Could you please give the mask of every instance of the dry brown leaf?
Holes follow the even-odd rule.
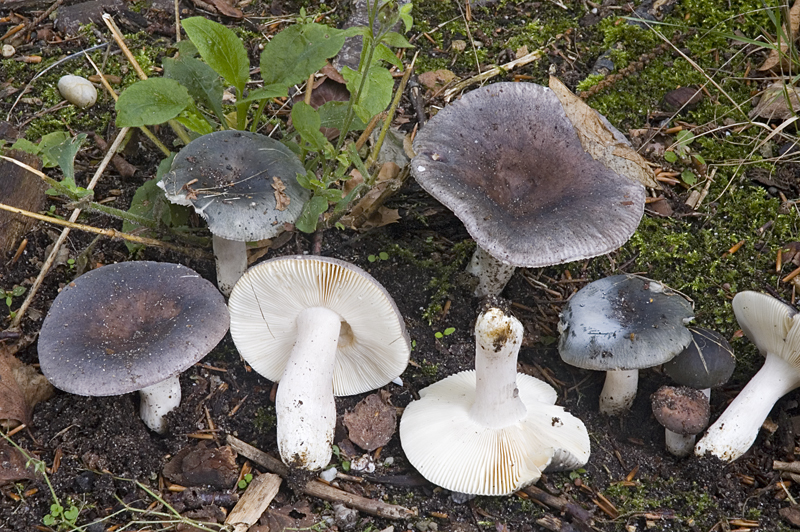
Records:
[[[242,11],[234,6],[226,0],[193,0],[196,6],[213,12],[216,12],[227,17],[238,20],[241,20],[244,16]]]
[[[379,394],[375,393],[368,396],[356,405],[352,412],[344,413],[343,421],[348,430],[349,439],[358,446],[367,451],[372,451],[387,444],[395,432],[396,424],[396,409],[384,401]]]
[[[780,50],[776,49],[772,49],[763,64],[758,67],[758,71],[778,70],[790,68],[790,59],[787,53],[789,47],[787,42],[782,39],[780,45]],[[789,36],[796,40],[800,29],[800,0],[796,0],[789,12],[789,33],[785,24],[783,26],[783,30],[784,36]]]
[[[660,185],[656,181],[652,170],[645,159],[635,151],[625,137],[618,131],[602,116],[576,96],[558,79],[551,76],[549,85],[559,99],[568,118],[574,126],[584,150],[596,160],[602,163],[608,168],[618,174],[639,182],[648,187],[660,189]]]
[[[274,194],[276,202],[276,209],[280,211],[284,211],[289,206],[291,201],[289,197],[285,192],[286,186],[279,177],[275,176],[273,178],[272,188],[274,189]]]
[[[351,210],[347,215],[342,217],[340,221],[344,226],[353,227],[364,214],[374,209],[376,211],[370,215],[367,220],[363,220],[359,225],[360,228],[367,228],[366,222],[369,220],[378,223],[382,215],[386,222],[378,225],[370,225],[370,227],[378,227],[389,223],[393,223],[399,220],[399,212],[395,210],[394,213],[396,217],[389,212],[380,215],[381,207],[374,208],[375,202],[379,200],[384,192],[396,182],[401,169],[398,165],[388,160],[381,168],[377,177],[375,185],[361,199]],[[378,220],[374,219],[375,215],[378,215]]]
[[[15,426],[21,423],[30,424],[30,415],[33,407],[37,402],[49,398],[53,393],[52,385],[39,373],[33,368],[24,364],[11,354],[13,348],[0,344],[0,424],[7,427]]]
[[[755,108],[751,110],[747,115],[751,118],[760,117],[769,120],[785,120],[795,116],[795,111],[800,109],[800,89],[790,86],[785,85],[781,80],[772,84],[764,90]]]
[[[0,439],[0,485],[10,482],[14,482],[19,480],[32,479],[36,476],[33,466],[26,467],[27,460],[19,450],[10,445],[7,441]]]
[[[418,75],[418,79],[421,84],[430,89],[434,89],[445,85],[455,79],[456,75],[451,71],[442,68],[441,70],[431,71],[421,73]]]

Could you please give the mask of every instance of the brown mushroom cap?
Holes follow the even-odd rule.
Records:
[[[104,396],[130,393],[160,382],[183,371],[202,358],[215,347],[228,330],[229,317],[224,298],[214,286],[190,268],[177,264],[135,261],[108,265],[88,272],[67,285],[56,298],[43,323],[38,342],[38,353],[42,372],[53,385],[62,390],[79,395]]]
[[[683,435],[693,435],[702,432],[708,425],[710,414],[709,400],[702,391],[687,387],[681,387],[661,386],[651,397],[653,413],[657,421],[668,430]]]
[[[421,129],[414,142],[415,157],[411,163],[412,173],[423,188],[453,211],[462,221],[479,246],[498,259],[514,266],[540,267],[602,255],[620,247],[635,231],[643,213],[645,190],[640,184],[613,172],[585,152],[557,97],[550,89],[530,83],[497,83],[472,91],[441,111]]]

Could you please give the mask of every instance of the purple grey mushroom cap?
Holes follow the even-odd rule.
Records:
[[[260,134],[233,130],[224,130],[205,135],[191,142],[177,154],[168,173],[164,175],[159,185],[173,203],[192,206],[207,221],[209,229],[215,236],[234,241],[255,241],[273,237],[282,231],[284,223],[294,223],[311,193],[297,184],[296,175],[306,173],[301,161],[295,154],[280,142]],[[275,176],[285,187],[284,194],[290,199],[289,204],[282,210],[277,208]]]
[[[444,108],[421,129],[414,142],[415,155],[410,169],[422,187],[454,212],[480,247],[497,259],[512,266],[540,267],[598,256],[619,248],[635,231],[643,214],[645,191],[643,186],[610,170],[585,152],[557,97],[550,89],[531,83],[497,83],[469,92],[457,102]]]
[[[699,390],[684,386],[680,387],[662,386],[651,396],[651,405],[654,416],[658,422],[668,430],[681,435],[695,435],[703,431],[708,425],[710,414],[709,399]]]
[[[663,369],[677,384],[697,389],[706,389],[718,387],[726,383],[731,376],[735,368],[736,361],[734,353],[728,341],[718,332],[703,328],[690,328],[692,335],[692,340],[684,350],[671,360],[664,364]]]
[[[136,261],[107,265],[84,274],[67,285],[55,299],[43,323],[38,342],[38,353],[42,372],[53,385],[62,390],[79,395],[104,396],[126,394],[156,384],[183,371],[201,359],[216,346],[228,330],[229,318],[224,299],[217,289],[193,270],[178,264]]]

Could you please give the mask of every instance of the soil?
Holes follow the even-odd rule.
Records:
[[[570,295],[595,278],[638,270],[631,250],[624,248],[608,257],[565,266],[517,272],[501,296],[527,330],[520,356],[520,370],[547,381],[558,390],[558,403],[584,422],[591,436],[592,454],[587,466],[577,472],[545,474],[537,485],[547,493],[572,501],[588,512],[588,520],[530,500],[527,495],[464,500],[421,479],[404,458],[397,433],[380,451],[375,473],[348,472],[366,481],[336,480],[343,489],[417,510],[418,517],[401,523],[361,514],[351,523],[329,504],[283,487],[261,522],[271,530],[321,529],[382,530],[504,531],[563,530],[635,531],[640,530],[713,531],[755,529],[775,531],[791,527],[779,511],[792,506],[798,490],[771,468],[773,460],[794,461],[799,397],[794,392],[778,402],[771,414],[772,430],[762,430],[754,446],[742,457],[729,465],[714,458],[674,458],[664,451],[664,433],[651,414],[649,396],[669,380],[658,368],[641,371],[638,395],[629,414],[613,418],[598,414],[597,403],[604,375],[562,364],[554,343],[559,310]],[[228,494],[243,490],[201,487],[191,493],[206,504],[190,503],[188,496],[168,491],[161,471],[170,458],[201,441],[220,446],[229,434],[277,456],[272,383],[256,374],[239,357],[229,334],[205,360],[181,374],[183,401],[168,417],[169,430],[163,437],[148,430],[138,417],[138,396],[82,397],[61,392],[35,407],[30,427],[12,437],[16,443],[48,465],[47,478],[61,501],[81,508],[76,523],[44,526],[54,500],[43,475],[0,486],[0,530],[160,530],[170,526],[191,530],[186,523],[177,524],[166,503],[186,516],[211,521],[236,503]],[[462,271],[473,248],[463,224],[410,179],[385,205],[398,210],[399,222],[361,232],[329,230],[322,235],[320,254],[352,262],[372,274],[395,299],[414,344],[411,364],[402,376],[403,384],[384,386],[393,405],[401,409],[417,397],[419,390],[446,376],[474,367],[474,342],[471,330],[483,302],[472,296],[473,280]],[[96,190],[95,198],[115,198],[113,204],[125,209],[138,187],[153,176],[161,154],[141,139],[125,158],[140,170],[126,180],[110,167]],[[61,263],[52,269],[21,326],[22,338],[17,356],[27,364],[37,364],[35,336],[55,296],[77,274],[75,264]],[[18,261],[4,256],[0,287],[30,286],[58,232],[41,222],[26,232],[27,246]],[[120,241],[99,238],[90,251],[88,268],[125,260],[150,260],[182,263],[214,282],[214,263],[149,246],[133,255]],[[297,232],[263,258],[313,252],[315,237]],[[730,384],[712,393],[712,421],[753,374],[738,372]],[[85,186],[100,157],[100,151],[88,146],[77,157],[77,183]],[[32,40],[20,48],[28,55],[78,51],[86,42],[45,45]],[[554,62],[570,87],[588,75],[591,63]],[[480,21],[518,16],[518,6],[507,4],[472,13]],[[75,259],[96,239],[87,233],[73,230],[68,241],[69,257]],[[362,453],[343,440],[346,434],[341,426],[336,433],[341,455],[334,461],[355,460]],[[91,213],[81,218],[81,223],[120,230],[121,221]],[[593,27],[623,2],[605,2],[601,11],[580,19]],[[351,410],[365,395],[337,398],[338,417]],[[33,105],[21,104],[13,113],[17,125],[33,114]],[[416,112],[405,98],[400,111],[412,129]],[[684,209],[678,193],[666,197],[676,213]],[[55,214],[68,217],[70,208],[54,197]],[[541,65],[519,72],[541,81]],[[113,108],[104,101],[93,112],[99,116]],[[4,114],[16,96],[2,99]],[[166,143],[173,141],[163,128],[159,134]],[[113,125],[101,135],[113,140]],[[293,6],[272,7],[293,14]],[[197,434],[213,435],[213,439],[198,440]],[[158,501],[143,486],[162,495]],[[781,175],[794,175],[789,164]],[[256,2],[247,11],[264,8]],[[452,334],[434,335],[452,327]],[[791,288],[779,294],[789,299]]]

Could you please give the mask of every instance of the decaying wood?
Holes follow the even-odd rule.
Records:
[[[800,462],[797,461],[793,462],[784,462],[776,460],[773,463],[773,470],[792,473],[796,474],[800,474]]]
[[[248,486],[242,497],[227,517],[225,523],[233,526],[234,532],[246,532],[250,526],[254,525],[262,515],[278,492],[282,480],[280,476],[270,473],[265,473],[254,478]]]
[[[45,194],[46,186],[38,177],[26,171],[20,167],[8,161],[0,160],[0,197],[5,202],[30,211],[40,211],[45,209],[47,198]],[[27,232],[34,223],[33,219],[5,212],[0,212],[0,256],[4,257],[18,247],[18,239]],[[9,153],[10,157],[20,160],[37,169],[41,169],[39,157],[15,150]]]
[[[417,512],[401,506],[390,504],[349,493],[316,480],[310,480],[303,488],[303,492],[308,495],[332,502],[338,502],[365,513],[375,516],[391,519],[405,519],[417,516]],[[289,471],[287,466],[275,458],[229,434],[226,441],[237,453],[260,465],[269,471],[282,476],[288,475]]]
[[[531,485],[522,490],[528,497],[562,513],[567,521],[573,522],[568,530],[592,530],[593,517],[591,513],[573,501],[565,498],[552,495],[533,485]],[[548,527],[540,523],[541,526]],[[560,528],[557,530],[564,530]]]

